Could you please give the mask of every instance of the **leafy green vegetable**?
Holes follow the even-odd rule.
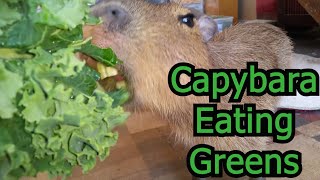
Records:
[[[95,2],[91,0],[82,0],[81,2],[78,0],[57,0],[53,1],[43,0],[29,0],[28,3],[30,12],[29,13],[29,18],[33,20],[33,22],[38,23],[44,24],[57,27],[64,29],[69,29],[74,28],[78,25],[83,23],[83,19],[87,16],[88,8],[88,4]]]
[[[75,53],[80,51],[107,65],[112,66],[118,64],[118,59],[111,49],[101,49],[91,44],[90,40],[83,40],[82,26],[85,22],[98,23],[98,19],[93,18],[88,15],[90,2],[94,4],[93,0],[80,1],[76,0],[59,0],[55,1],[39,0],[1,0],[0,5],[0,126],[0,179],[17,179],[23,176],[34,176],[39,172],[47,172],[52,176],[61,176],[66,177],[72,173],[72,169],[76,166],[82,167],[84,174],[95,166],[97,157],[102,161],[109,155],[110,149],[117,141],[119,135],[111,130],[124,122],[128,116],[120,106],[127,100],[128,95],[126,91],[118,91],[108,94],[97,88],[97,81],[100,77],[98,72],[88,67],[76,57]]]
[[[10,25],[15,22],[21,18],[21,14],[17,12],[17,10],[13,8],[9,8],[9,6],[12,6],[12,3],[16,3],[16,1],[9,1],[11,2],[4,1],[0,1],[0,37],[3,33],[3,29],[1,29],[9,25]]]
[[[108,95],[114,99],[113,103],[113,107],[118,107],[116,106],[122,105],[129,100],[130,96],[130,95],[127,90],[123,89],[121,89],[121,90],[109,92]]]
[[[73,76],[66,78],[60,78],[61,82],[65,84],[66,86],[71,87],[76,91],[74,92],[79,92],[87,95],[91,95],[93,94],[95,89],[97,86],[96,81],[99,80],[99,73],[86,66],[84,66],[78,76]]]
[[[41,44],[41,46],[45,49],[49,51],[54,52],[62,48],[67,48],[70,44],[74,44],[80,42],[82,43],[83,39],[82,34],[82,26],[77,26],[77,27],[72,30],[73,31],[58,29],[49,29],[45,39],[44,40]]]
[[[20,52],[20,49],[6,48],[0,48],[0,59],[8,59],[6,60],[15,59],[29,59],[33,57],[29,54],[24,52]]]
[[[92,25],[101,24],[102,22],[101,18],[98,18],[94,16],[90,15],[88,17],[87,15],[86,22],[87,25]]]
[[[23,20],[18,22],[9,28],[6,34],[7,40],[4,45],[7,47],[11,47],[22,48],[38,44],[41,41],[47,30],[48,29],[43,26],[34,24],[30,21],[24,18]]]
[[[22,86],[22,77],[7,70],[5,68],[3,64],[0,64],[0,90],[1,94],[0,109],[0,117],[3,118],[12,118],[14,112],[17,111],[16,107],[13,103],[13,101],[18,91]],[[11,83],[14,82],[16,83]]]
[[[79,51],[89,56],[93,57],[96,61],[100,62],[109,66],[113,66],[119,62],[119,60],[111,48],[103,49],[100,48],[91,44],[91,41],[90,41],[83,45]]]

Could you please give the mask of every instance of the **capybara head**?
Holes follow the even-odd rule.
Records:
[[[148,0],[100,0],[92,8],[92,14],[102,18],[103,22],[100,26],[94,28],[91,33],[93,37],[93,43],[101,47],[111,47],[123,62],[121,66],[133,91],[133,100],[143,105],[149,107],[157,103],[153,97],[149,95],[146,91],[151,92],[155,96],[160,96],[171,92],[167,84],[167,75],[171,67],[179,62],[189,62],[195,65],[202,66],[209,63],[209,57],[205,42],[212,38],[216,30],[216,23],[206,16],[196,17],[193,10],[186,9],[175,3],[162,3],[162,1]]]

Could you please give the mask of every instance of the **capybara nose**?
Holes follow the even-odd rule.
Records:
[[[109,30],[120,30],[124,28],[130,21],[131,18],[127,10],[122,7],[118,5],[110,5],[106,7],[104,17],[105,19],[105,23],[109,23],[108,26]]]

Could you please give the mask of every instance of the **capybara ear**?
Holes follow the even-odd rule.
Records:
[[[204,15],[199,18],[198,23],[199,29],[201,33],[203,41],[206,42],[207,42],[213,38],[215,34],[219,33],[218,32],[218,28],[217,24],[212,17],[205,15]]]

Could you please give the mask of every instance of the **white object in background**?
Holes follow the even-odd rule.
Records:
[[[217,24],[218,26],[218,31],[221,32],[223,31],[223,24]]]
[[[320,96],[303,96],[298,93],[297,92],[297,96],[285,96],[281,97],[278,107],[281,108],[299,109],[302,110],[320,110]],[[318,72],[319,75],[320,73],[320,58],[315,58],[310,56],[299,54],[294,54],[290,65],[290,69],[313,69]]]
[[[218,27],[218,31],[221,32],[225,29],[232,26],[233,22],[233,19],[235,19],[231,16],[216,16],[218,17],[213,17],[214,21],[217,23]]]
[[[194,9],[200,12],[200,13],[204,13],[204,1],[202,0],[200,2],[196,3],[187,3],[182,5],[186,8],[189,8]]]

